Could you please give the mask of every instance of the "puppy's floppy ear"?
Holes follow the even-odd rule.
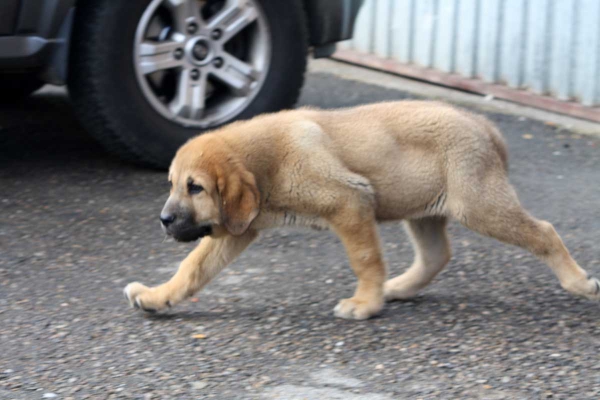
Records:
[[[231,234],[236,236],[244,233],[259,213],[260,196],[254,175],[238,163],[228,171],[219,171],[217,185],[221,200],[220,206],[222,222],[225,227]]]

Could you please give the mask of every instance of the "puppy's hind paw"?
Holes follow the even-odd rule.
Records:
[[[600,301],[600,282],[597,278],[591,277],[586,278],[588,279],[583,279],[576,282],[563,285],[566,290],[575,295],[586,298],[590,300]]]
[[[589,277],[588,280],[588,291],[585,295],[585,297],[591,300],[594,300],[599,301],[600,299],[600,282],[597,278],[591,277]]]

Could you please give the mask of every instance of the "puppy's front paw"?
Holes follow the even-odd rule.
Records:
[[[334,316],[345,319],[364,320],[369,318],[379,313],[383,306],[383,300],[378,300],[366,301],[354,297],[352,298],[341,300],[334,309]]]
[[[131,306],[137,309],[140,309],[145,312],[154,313],[171,307],[169,300],[163,298],[157,288],[150,288],[138,282],[134,282],[127,285],[124,289],[124,294]]]

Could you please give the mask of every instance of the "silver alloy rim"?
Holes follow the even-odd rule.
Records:
[[[226,0],[222,1],[200,0],[153,0],[146,8],[136,29],[134,48],[134,66],[137,80],[145,97],[154,109],[164,117],[186,127],[208,128],[232,120],[245,109],[261,89],[268,71],[271,51],[270,31],[264,13],[257,0]],[[217,7],[205,12],[207,6]]]

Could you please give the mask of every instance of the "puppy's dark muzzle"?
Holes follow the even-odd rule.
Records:
[[[196,239],[211,235],[213,233],[213,229],[212,225],[202,225],[204,226],[200,226],[193,231],[197,235]]]
[[[177,229],[177,225],[174,225],[169,228],[166,228],[166,232],[173,237],[176,241],[183,242],[189,242],[194,241],[203,237],[211,235],[213,231],[212,225],[205,225],[190,227],[189,228]]]

